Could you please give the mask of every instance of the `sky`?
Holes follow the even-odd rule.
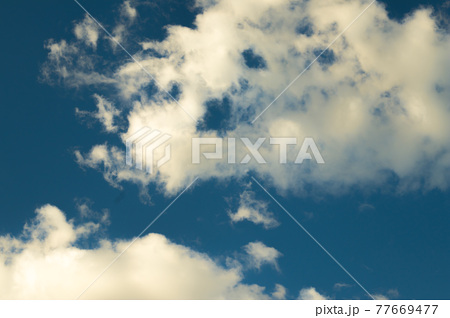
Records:
[[[2,131],[0,241],[0,299],[449,299],[450,198],[449,59],[450,39],[448,32],[449,1],[378,1],[370,6],[366,0],[336,1],[169,1],[89,1],[79,2],[114,38],[115,42],[74,1],[10,2],[1,4],[2,43],[1,60]],[[259,149],[268,163],[229,164],[223,160],[204,160],[198,166],[191,163],[191,138],[244,138],[297,137],[298,147],[289,147],[287,164],[278,163],[279,149],[266,143]],[[151,175],[125,163],[125,139],[144,126],[171,134],[171,160]],[[304,137],[313,137],[326,163],[307,160],[301,164],[293,163]],[[262,111],[308,66],[307,70],[261,115]],[[335,41],[336,37],[365,9],[364,13]],[[99,273],[117,259],[99,279]]]

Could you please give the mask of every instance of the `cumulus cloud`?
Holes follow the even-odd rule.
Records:
[[[124,1],[124,3],[122,5],[121,12],[122,16],[123,16],[131,20],[134,20],[137,16],[137,11],[135,7],[133,7],[130,1]]]
[[[127,40],[130,36],[130,30],[133,24],[135,24],[137,16],[137,11],[130,1],[124,1],[120,9],[120,16],[112,32],[114,39],[108,39],[112,48],[114,51],[121,50],[118,46],[118,42],[122,45],[127,45]]]
[[[112,241],[105,238],[95,242],[97,247],[90,249],[81,248],[78,243],[96,231],[101,224],[91,222],[75,225],[72,220],[67,220],[62,211],[50,204],[37,209],[35,219],[25,226],[23,234],[18,237],[0,236],[0,299],[75,299],[113,259],[130,244],[132,240],[120,240]],[[83,294],[82,299],[267,299],[271,297],[263,286],[243,283],[244,274],[241,266],[231,267],[224,267],[204,253],[199,253],[185,246],[175,244],[162,235],[151,233],[143,237],[138,238],[122,257],[94,284]],[[250,250],[258,262],[273,262],[274,256],[269,253],[255,253],[254,250],[267,249],[264,245],[256,244]],[[278,298],[283,296],[284,287],[277,284],[274,297]]]
[[[288,1],[223,0],[218,1],[200,1],[196,4],[204,9],[195,18],[195,28],[173,25],[167,27],[168,36],[162,41],[141,40],[141,50],[135,54],[136,59],[158,80],[158,88],[153,87],[152,79],[134,62],[125,61],[104,71],[93,63],[84,63],[82,68],[73,67],[80,61],[75,52],[82,52],[88,61],[92,56],[83,46],[92,47],[92,42],[83,37],[70,44],[64,40],[49,44],[49,59],[45,74],[53,74],[73,85],[108,83],[118,91],[116,98],[122,101],[133,101],[133,106],[125,115],[129,131],[121,135],[123,139],[145,126],[172,134],[172,161],[160,168],[157,175],[144,178],[118,177],[117,181],[136,181],[144,186],[153,182],[163,185],[168,195],[179,191],[198,175],[204,178],[223,178],[255,172],[282,191],[340,194],[355,187],[379,187],[388,183],[398,192],[413,190],[447,189],[450,178],[450,137],[448,101],[450,97],[449,58],[450,36],[438,27],[430,9],[418,9],[402,22],[390,20],[383,6],[376,3],[262,116],[252,125],[248,124],[370,3],[364,0]],[[253,142],[262,137],[266,138],[260,150],[268,164],[259,164],[253,159],[245,164],[227,164],[226,155],[220,160],[204,160],[198,165],[191,165],[191,137],[249,137]],[[297,165],[292,163],[305,136],[314,138],[326,163],[320,166],[313,161]],[[211,125],[199,125],[183,112],[181,105],[201,123],[208,119],[211,102],[224,111],[220,132]],[[299,143],[287,147],[288,163],[279,165],[279,147],[270,144],[268,137],[297,137]],[[117,161],[105,173],[105,179],[131,172]],[[177,104],[164,93],[177,87]],[[238,154],[238,162],[246,155],[245,151]],[[52,73],[49,64],[57,70]]]
[[[272,293],[272,297],[275,299],[285,299],[286,297],[286,292],[287,292],[285,287],[279,284],[276,284],[275,289],[276,290]]]
[[[97,24],[86,14],[84,20],[81,22],[75,25],[74,32],[75,35],[77,39],[85,42],[86,44],[95,48],[97,47],[97,43],[99,36],[99,32]]]
[[[374,294],[373,296],[375,300],[388,300],[390,299],[386,296],[381,294]]]
[[[268,206],[267,202],[261,201],[254,199],[254,193],[246,189],[240,196],[239,206],[236,212],[234,213],[230,211],[228,213],[231,219],[234,223],[246,220],[252,222],[256,224],[260,224],[267,229],[275,227],[279,225],[278,221],[274,218],[273,214],[268,210]]]
[[[278,269],[277,259],[282,255],[279,251],[260,242],[251,242],[243,247],[247,255],[246,266],[237,259],[230,260],[224,265],[204,253],[198,252],[189,247],[174,243],[161,234],[151,233],[136,240],[128,250],[110,267],[106,273],[82,295],[81,299],[286,299],[288,290],[282,285],[276,283],[271,294],[262,285],[244,283],[245,271],[252,268],[260,269],[263,265],[269,265]],[[92,202],[87,199],[78,199],[77,207],[84,218],[97,219],[98,223],[92,221],[75,224],[75,220],[67,220],[63,212],[53,205],[45,205],[36,210],[36,217],[24,226],[23,234],[16,237],[8,235],[0,236],[0,299],[76,299],[106,266],[131,244],[131,239],[112,240],[96,235],[100,227],[110,221],[92,210]],[[325,300],[330,298],[320,293],[313,287],[300,289],[298,299],[309,300]],[[399,292],[395,289],[390,289],[384,294],[373,295],[377,299],[398,298]],[[82,248],[84,240],[89,243],[90,248]]]
[[[264,243],[256,241],[258,242],[251,242],[244,247],[245,250],[249,257],[248,259],[250,266],[259,269],[265,264],[270,265],[277,269],[279,269],[278,265],[277,260],[282,254],[277,250],[275,248],[266,246]]]
[[[308,287],[310,288],[305,288],[300,290],[299,294],[298,299],[303,300],[326,300],[329,298],[325,296],[316,291],[317,290],[313,287]]]
[[[373,297],[377,300],[384,300],[395,299],[399,297],[399,293],[397,289],[390,289],[385,292],[386,293],[380,294],[382,293],[374,294]]]

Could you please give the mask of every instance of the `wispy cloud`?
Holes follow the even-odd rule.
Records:
[[[116,109],[112,102],[109,101],[103,97],[96,94],[94,94],[94,98],[96,99],[97,103],[97,112],[92,112],[83,110],[75,109],[77,115],[82,116],[89,116],[96,119],[103,124],[104,127],[107,132],[115,132],[118,130],[118,126],[116,124],[116,118],[122,113],[117,109]]]

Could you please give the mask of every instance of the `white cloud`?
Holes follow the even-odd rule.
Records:
[[[268,210],[268,206],[267,202],[259,201],[254,199],[254,193],[246,189],[240,196],[239,206],[236,212],[234,213],[230,211],[228,213],[233,223],[234,222],[239,222],[245,220],[247,220],[256,224],[261,224],[267,229],[275,227],[279,225],[278,221],[274,218],[272,213]]]
[[[305,288],[300,290],[298,299],[303,300],[326,300],[329,298],[325,296],[316,291],[317,290],[313,287],[308,287],[310,288]]]
[[[390,297],[394,298],[398,298],[399,296],[400,295],[398,290],[394,288],[395,289],[390,289],[387,291],[387,295]]]
[[[162,41],[142,41],[142,50],[134,56],[162,85],[156,94],[148,94],[151,78],[137,65],[129,60],[103,74],[93,67],[74,68],[74,50],[86,53],[79,43],[69,44],[62,41],[57,45],[70,48],[55,55],[54,42],[48,60],[54,64],[58,74],[71,85],[110,83],[120,92],[118,99],[135,101],[127,117],[128,131],[122,138],[145,126],[172,134],[172,160],[159,170],[159,177],[137,178],[139,183],[156,182],[164,186],[168,194],[176,193],[198,175],[204,178],[226,178],[253,170],[281,191],[291,191],[305,196],[308,192],[341,194],[353,187],[379,187],[395,179],[395,191],[448,189],[450,172],[450,115],[447,106],[450,95],[449,59],[450,36],[438,29],[429,10],[419,9],[401,23],[389,19],[384,8],[376,3],[331,47],[335,59],[328,65],[321,58],[252,126],[244,123],[253,118],[281,92],[292,79],[369,4],[363,0],[339,1],[242,1],[199,1],[198,6],[205,6],[196,19],[194,29],[175,25],[167,27],[168,37]],[[225,160],[203,162],[199,165],[190,165],[191,137],[217,136],[216,131],[202,132],[197,130],[196,125],[162,89],[170,91],[175,83],[180,89],[179,103],[196,118],[201,119],[205,113],[207,100],[229,97],[231,107],[231,122],[240,124],[237,128],[227,132],[227,136],[248,137],[254,140],[259,137],[314,137],[326,164],[280,165],[278,161],[279,151],[266,142],[260,150],[269,164],[259,165],[253,160],[245,165],[228,165]],[[246,66],[241,53],[250,48],[262,57],[267,67],[261,71]],[[130,174],[128,169],[116,163],[111,174]],[[301,34],[297,32],[301,23],[310,25],[311,34]],[[299,145],[288,148],[288,160],[292,159],[298,151]],[[121,178],[132,181],[136,178]]]
[[[247,244],[244,248],[249,257],[248,259],[250,266],[259,269],[266,264],[272,266],[278,270],[278,266],[277,259],[283,255],[279,251],[272,247],[267,246],[261,242],[255,241],[257,242],[251,242]]]
[[[385,294],[377,293],[379,294],[374,294],[373,297],[377,300],[385,300],[394,299],[399,297],[399,293],[397,289],[388,289]]]
[[[101,172],[105,180],[112,186],[121,189],[121,182],[131,182],[140,186],[140,197],[143,202],[150,203],[151,197],[146,186],[153,180],[154,181],[163,183],[159,175],[150,175],[143,171],[130,167],[125,164],[125,151],[114,146],[109,146],[106,144],[93,146],[88,153],[83,154],[77,149],[74,153],[76,162],[82,167],[87,167],[95,169]]]
[[[96,94],[94,94],[94,98],[96,99],[97,103],[97,112],[92,112],[80,110],[76,107],[76,114],[83,116],[90,116],[96,119],[102,123],[104,127],[107,132],[116,132],[118,128],[115,123],[115,119],[119,116],[121,112],[115,108],[115,106],[109,101],[103,97]]]
[[[97,25],[86,13],[84,20],[81,22],[75,25],[74,32],[75,35],[77,39],[83,41],[88,45],[94,48],[98,47],[97,46],[97,42],[99,37],[99,30]]]
[[[385,295],[379,294],[374,294],[373,296],[375,300],[388,300],[388,299]]]
[[[91,52],[87,53],[88,49],[77,42],[73,43],[69,43],[64,40],[57,42],[51,39],[46,42],[45,47],[48,51],[47,61],[41,66],[41,80],[50,84],[61,83],[70,87],[78,87],[86,85],[109,84],[113,84],[115,80],[106,75],[100,73],[95,70],[97,57]]]
[[[286,292],[287,292],[285,287],[279,284],[276,284],[275,289],[276,290],[272,293],[272,297],[275,299],[285,299],[286,297]]]
[[[130,38],[130,30],[133,24],[135,24],[137,16],[137,12],[136,8],[132,5],[130,1],[124,1],[120,9],[120,19],[118,19],[117,23],[112,32],[114,39],[109,38],[112,49],[116,52],[119,50],[121,51],[122,49],[118,47],[118,43],[126,47],[128,42],[128,38]]]
[[[130,244],[130,240],[111,241],[107,239],[96,241],[97,248],[87,249],[79,247],[77,242],[97,230],[100,224],[89,222],[76,226],[72,221],[68,221],[59,209],[50,205],[45,205],[36,211],[37,215],[33,222],[25,227],[23,235],[17,238],[9,236],[0,236],[0,299],[75,299],[112,260]],[[123,256],[83,295],[82,299],[266,299],[270,297],[262,286],[242,283],[243,277],[242,267],[224,267],[204,253],[197,252],[187,247],[173,243],[162,235],[151,233],[136,240]],[[282,287],[277,285],[277,295],[281,295]]]
[[[76,199],[75,201],[77,210],[79,211],[81,218],[85,219],[98,220],[100,224],[110,225],[110,213],[109,209],[102,209],[101,212],[96,211],[92,209],[93,202],[90,199],[84,198],[80,199]]]
[[[137,12],[136,8],[131,5],[130,1],[124,1],[123,5],[122,3],[121,13],[122,15],[131,20],[134,20],[137,16]]]

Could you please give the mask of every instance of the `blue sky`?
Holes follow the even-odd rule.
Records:
[[[361,179],[341,186],[338,179],[330,179],[322,184],[311,181],[310,177],[289,183],[289,189],[283,188],[283,181],[272,181],[278,177],[253,169],[224,176],[205,173],[146,233],[159,233],[172,242],[208,256],[219,266],[230,269],[230,262],[239,262],[243,268],[241,284],[262,286],[269,295],[278,283],[287,289],[285,298],[296,299],[300,291],[313,287],[323,297],[335,299],[368,299],[368,295],[311,240],[260,187],[250,181],[254,175],[371,294],[397,299],[448,299],[450,256],[448,252],[450,216],[450,191],[446,185],[425,186],[433,160],[418,167],[418,181],[395,171],[384,171],[389,177],[373,180]],[[76,161],[75,151],[86,155],[94,145],[106,144],[125,150],[120,134],[128,131],[127,114],[133,112],[133,102],[143,98],[135,95],[124,97],[119,88],[105,84],[73,85],[64,81],[53,83],[42,75],[42,69],[48,66],[48,50],[45,46],[49,39],[74,41],[74,26],[85,18],[84,12],[72,1],[48,1],[44,3],[29,1],[25,6],[14,2],[2,4],[1,16],[3,49],[1,53],[2,86],[1,146],[4,151],[2,155],[0,237],[22,237],[24,223],[32,224],[36,214],[35,210],[47,204],[55,206],[77,225],[94,219],[105,210],[109,210],[109,221],[92,237],[70,243],[79,248],[97,248],[101,237],[111,241],[132,239],[166,207],[186,184],[184,178],[175,189],[167,189],[163,183],[154,180],[142,186],[139,182],[119,181],[116,188],[105,180],[102,168],[93,168]],[[193,3],[170,1],[131,2],[138,12],[138,23],[129,26],[129,32],[123,39],[124,46],[132,53],[141,51],[140,41],[159,43],[168,37],[167,25],[179,25],[192,28],[196,15],[209,9],[195,8]],[[211,110],[198,118],[205,123],[197,127],[198,131],[213,132],[223,135],[235,128],[235,124],[257,113],[228,106],[219,99],[213,99],[204,106]],[[239,196],[245,191],[251,192],[255,200],[264,203],[279,225],[268,229],[248,221],[232,223],[228,212],[239,209]],[[96,56],[95,71],[107,74],[131,61],[119,48],[112,49],[100,29],[100,39],[95,51],[88,46],[79,54]],[[99,94],[122,110],[119,133],[106,133],[104,126],[89,115],[76,115],[76,108],[94,113],[96,108],[93,94]],[[110,30],[120,23],[128,25],[119,18],[122,1],[81,2],[93,16]],[[434,5],[436,9],[449,11],[438,1],[385,1],[390,21],[399,21],[422,5]],[[251,267],[244,247],[251,242],[261,242],[283,254],[274,262]],[[91,215],[83,218],[80,214],[80,203],[89,204]],[[151,99],[158,89],[153,82],[143,88]],[[0,294],[2,298],[15,298],[6,288]],[[46,298],[48,295],[29,295],[30,298]],[[294,175],[303,168],[291,166]],[[291,66],[301,72],[303,65]],[[74,297],[83,290],[73,290]],[[106,258],[99,267],[109,264]],[[224,92],[223,99],[233,94]],[[284,116],[281,109],[275,116]],[[264,65],[259,59],[253,63]],[[342,186],[346,191],[335,191]]]

